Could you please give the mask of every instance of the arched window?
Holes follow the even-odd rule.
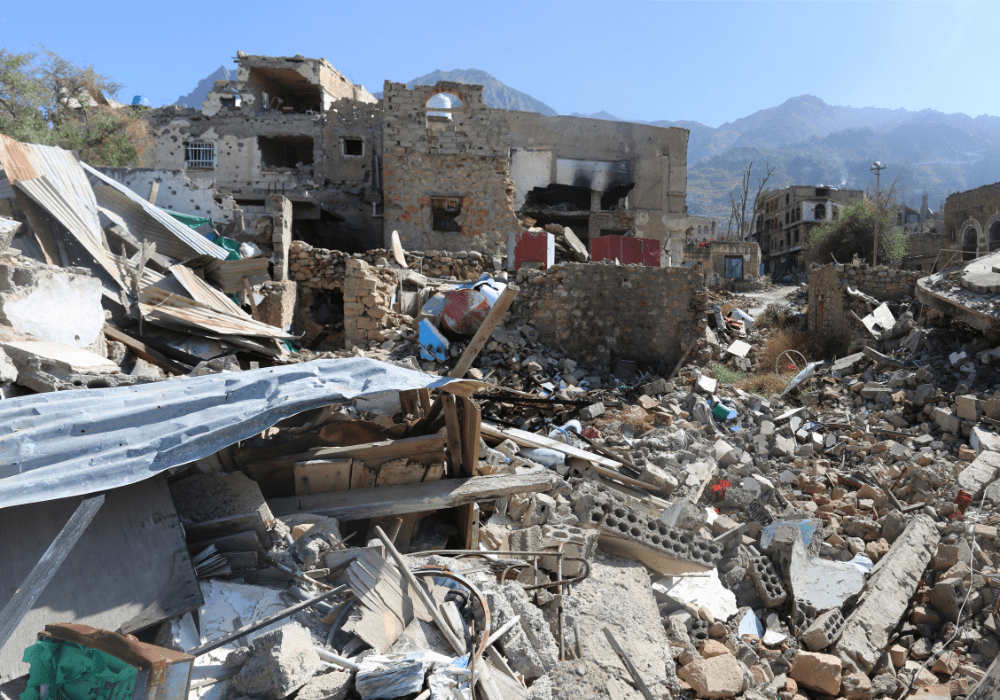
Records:
[[[989,248],[990,252],[1000,250],[1000,221],[992,223],[989,232]]]
[[[816,205],[814,209],[814,220],[826,220],[826,206],[822,203]]]
[[[965,229],[963,236],[963,256],[965,260],[970,260],[975,259],[977,250],[977,234],[976,229],[972,226]]]

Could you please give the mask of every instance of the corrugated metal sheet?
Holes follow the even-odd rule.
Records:
[[[243,282],[245,278],[250,286],[255,286],[271,280],[268,270],[270,262],[265,258],[249,258],[238,260],[214,260],[205,266],[205,274],[211,281],[219,286],[225,293],[236,293],[244,290]]]
[[[103,247],[103,236],[95,197],[85,173],[72,153],[61,148],[19,142],[0,133],[0,164],[4,169],[8,180],[59,221],[85,248],[119,285],[126,287],[120,272]]]
[[[226,295],[212,287],[188,268],[182,265],[175,265],[170,267],[170,272],[175,276],[192,298],[212,309],[250,321],[254,319],[235,303]]]
[[[238,316],[213,309],[198,301],[168,291],[161,285],[145,287],[140,294],[140,310],[145,320],[176,328],[193,329],[226,336],[237,336],[279,338],[289,338],[293,337],[281,329],[259,322],[246,315]]]
[[[179,239],[172,233],[167,231],[155,220],[151,218],[141,206],[110,186],[96,185],[93,189],[98,204],[99,212],[139,241],[155,243],[157,252],[172,261],[186,259],[201,255],[184,242]]]
[[[104,184],[109,186],[142,209],[147,216],[158,224],[159,228],[151,222],[141,228],[142,233],[137,230],[130,231],[138,238],[143,239],[143,234],[150,235],[149,240],[157,242],[157,252],[179,259],[184,259],[199,254],[209,255],[214,258],[225,259],[229,252],[216,245],[197,232],[181,223],[168,214],[125,186],[86,164],[81,164],[85,170]],[[191,250],[191,254],[176,254],[169,252],[179,241]]]
[[[128,285],[119,268],[103,245],[102,231],[98,222],[96,233],[91,230],[92,223],[86,211],[78,207],[79,202],[65,198],[63,191],[57,188],[47,175],[41,175],[33,179],[16,181],[15,186],[62,224],[122,289],[127,290]]]
[[[368,397],[422,387],[437,388],[456,381],[364,358],[347,358],[316,361],[241,372],[178,378],[167,381],[125,387],[46,393],[0,401],[0,508],[83,495],[137,483],[167,469],[204,458],[233,443],[248,438],[297,413],[360,396]],[[456,386],[475,387],[476,382],[458,382]]]

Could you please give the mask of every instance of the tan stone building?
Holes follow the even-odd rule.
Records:
[[[970,190],[949,195],[946,199],[944,207],[944,234],[951,249],[962,250],[966,259],[971,259],[983,254],[1000,250],[1000,182],[986,185]]]
[[[686,159],[688,130],[492,109],[482,101],[483,86],[446,83],[412,88],[386,81],[382,100],[349,81],[322,58],[248,56],[238,52],[236,80],[217,80],[199,109],[170,107],[152,113],[155,146],[144,169],[114,172],[114,176],[145,196],[157,182],[161,207],[206,217],[224,225],[238,221],[238,231],[276,213],[275,195],[291,202],[291,236],[318,247],[357,252],[387,245],[391,231],[399,231],[403,246],[414,250],[502,251],[508,233],[519,229],[518,216],[567,225],[583,240],[609,233],[628,233],[661,241],[664,262],[680,263],[686,226]]]
[[[809,229],[836,218],[839,209],[851,202],[863,199],[864,193],[860,190],[843,190],[826,186],[792,186],[779,190],[767,190],[763,192],[757,205],[758,212],[754,224],[754,236],[760,247],[765,272],[774,275],[790,274],[798,271],[798,254]]]

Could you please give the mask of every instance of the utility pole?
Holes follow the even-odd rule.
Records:
[[[873,261],[872,265],[874,268],[877,264],[878,232],[880,213],[880,172],[888,166],[878,161],[875,161],[869,169],[876,174],[876,199],[875,224],[873,250]]]

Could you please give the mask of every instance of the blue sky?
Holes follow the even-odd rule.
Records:
[[[668,0],[619,0],[558,2],[509,0],[502,2],[434,0],[400,2],[327,0],[318,2],[99,2],[56,0],[46,3],[0,2],[0,46],[13,51],[29,51],[41,44],[74,62],[90,64],[125,85],[120,100],[142,93],[155,105],[170,104],[221,65],[232,68],[236,50],[259,54],[325,57],[345,75],[377,92],[385,79],[403,82],[438,69],[479,68],[546,103],[560,113],[607,111],[630,120],[694,120],[714,127],[801,94],[813,94],[831,104],[1000,115],[1000,94],[995,41],[991,34],[1000,23],[1000,2],[684,2]]]

